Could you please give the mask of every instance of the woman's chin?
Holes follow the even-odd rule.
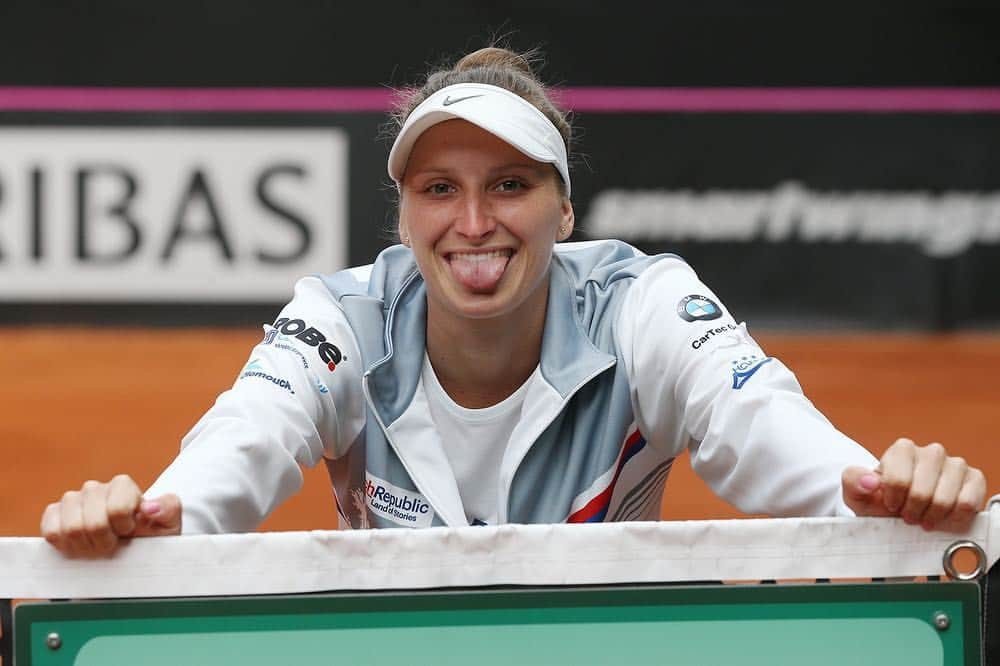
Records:
[[[505,302],[496,291],[488,293],[470,293],[458,303],[454,304],[454,311],[465,318],[483,320],[503,316],[513,309],[512,304]]]

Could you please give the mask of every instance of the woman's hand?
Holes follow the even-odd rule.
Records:
[[[137,484],[128,475],[118,475],[107,483],[87,481],[80,490],[66,492],[60,501],[47,505],[41,520],[41,534],[48,542],[70,557],[98,557],[107,556],[114,552],[122,540],[129,537],[175,535],[181,532],[181,504],[177,495],[169,494],[150,500],[145,500]]]
[[[885,452],[876,470],[871,470],[861,467],[850,467],[844,470],[842,477],[843,501],[859,516],[900,516],[909,524],[919,524],[928,530],[936,529],[958,532],[966,531],[977,513],[984,507],[987,489],[985,477],[981,470],[970,466],[962,458],[949,456],[942,445],[935,443],[920,447],[908,439],[899,439]]]

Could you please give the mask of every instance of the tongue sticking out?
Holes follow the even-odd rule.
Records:
[[[510,257],[504,253],[491,252],[486,254],[453,253],[450,258],[451,269],[457,281],[468,290],[478,293],[488,293],[495,290],[508,264]]]

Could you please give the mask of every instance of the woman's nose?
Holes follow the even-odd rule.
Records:
[[[474,194],[466,197],[463,202],[454,226],[457,231],[464,236],[475,239],[487,237],[496,229],[496,221],[491,206],[484,195]]]

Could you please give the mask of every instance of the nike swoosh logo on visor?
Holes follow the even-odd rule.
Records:
[[[483,94],[476,94],[472,95],[468,95],[463,97],[452,98],[448,95],[443,101],[443,106],[449,106],[456,103],[469,99],[483,96]]]

